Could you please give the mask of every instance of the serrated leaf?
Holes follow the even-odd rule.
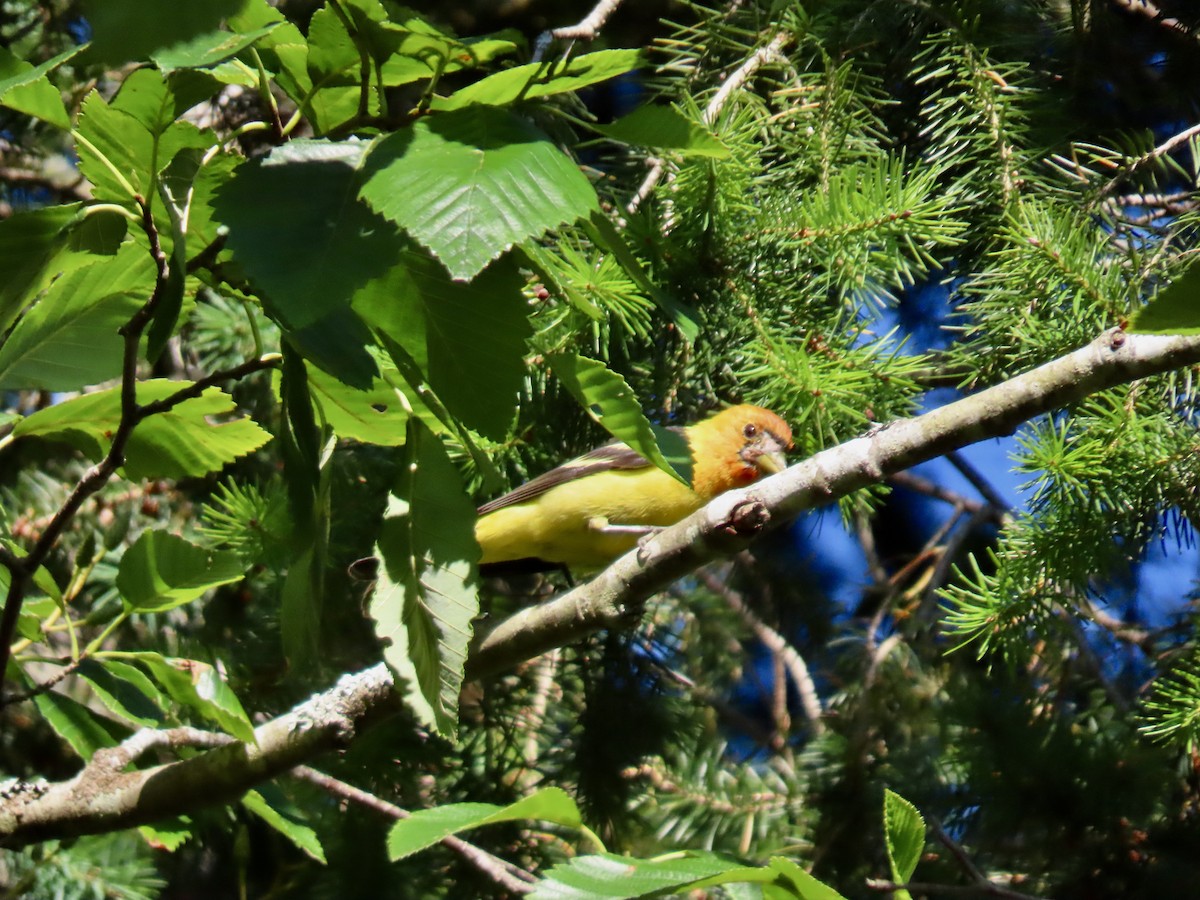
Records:
[[[474,509],[440,440],[418,418],[410,418],[403,465],[380,534],[377,552],[383,563],[370,607],[376,635],[385,643],[384,656],[390,667],[403,679],[406,698],[424,722],[451,737],[457,732],[458,701],[468,645],[478,607],[473,570],[479,551],[473,536]]]
[[[98,91],[93,91],[82,104],[76,131],[80,170],[92,184],[96,198],[128,203],[136,193],[152,202],[152,179],[182,150],[189,147],[206,150],[215,142],[213,136],[189,122],[175,120],[181,103],[155,69],[140,69],[129,76],[110,104]]]
[[[904,798],[890,790],[884,789],[883,816],[886,844],[892,880],[899,884],[907,883],[911,878],[920,859],[925,843],[925,823],[915,806]]]
[[[70,392],[120,375],[124,341],[118,331],[149,298],[154,282],[154,265],[146,250],[129,243],[114,257],[97,257],[95,262],[66,274],[55,281],[0,345],[0,389],[34,389]]]
[[[92,33],[91,58],[112,66],[129,61],[142,60],[165,48],[191,41],[202,35],[219,30],[222,20],[239,12],[246,4],[246,0],[190,0],[186,3],[174,5],[166,15],[159,0],[84,0],[84,8]]]
[[[721,159],[728,158],[730,154],[726,146],[708,130],[694,122],[674,107],[648,104],[608,125],[595,125],[595,130],[614,140],[633,145],[651,148],[677,150],[681,155]]]
[[[124,471],[130,479],[195,477],[221,469],[224,465],[263,446],[272,436],[246,417],[215,424],[208,419],[224,416],[236,409],[233,400],[221,390],[209,387],[197,398],[184,401],[166,412],[148,417],[135,428],[126,447]],[[120,419],[120,395],[118,387],[77,397],[44,409],[22,420],[13,428],[14,437],[39,437],[67,442],[94,459],[106,454]],[[138,383],[137,400],[142,405],[165,399],[192,382],[156,379]]]
[[[139,826],[138,832],[151,848],[174,852],[192,837],[191,820],[186,815],[160,821],[150,825]]]
[[[381,337],[381,343],[393,357],[403,354],[410,358],[448,410],[466,426],[490,439],[502,441],[514,417],[518,393],[525,373],[523,355],[532,327],[529,321],[527,304],[521,292],[522,279],[511,260],[499,260],[469,284],[451,281],[436,262],[414,248],[404,254],[392,273],[388,298],[356,299],[355,310]]]
[[[251,280],[264,292],[269,313],[292,328],[302,328],[349,306],[352,298],[361,293],[386,301],[386,279],[406,241],[395,227],[357,199],[365,143],[295,140],[263,159],[242,166],[214,197],[215,214],[229,227],[228,247]]]
[[[140,669],[116,660],[85,659],[77,668],[77,673],[91,685],[98,699],[114,714],[128,721],[147,727],[156,727],[164,721],[164,698]]]
[[[31,64],[16,57],[6,48],[0,46],[0,105],[10,108],[49,123],[65,130],[70,129],[71,123],[60,92],[47,78],[47,73],[79,53],[84,48],[76,46],[69,49],[35,67]]]
[[[1192,335],[1200,333],[1200,264],[1192,263],[1180,276],[1159,291],[1153,300],[1134,315],[1128,330],[1135,333]]]
[[[244,566],[236,555],[199,546],[169,532],[147,530],[126,550],[119,564],[116,585],[128,609],[140,612],[163,612],[191,602],[217,586],[238,581],[244,576]]]
[[[172,659],[151,651],[124,652],[121,659],[134,661],[146,667],[152,677],[174,701],[221,727],[225,732],[245,743],[255,743],[254,729],[240,702],[213,666],[196,660]]]
[[[369,390],[358,390],[312,366],[308,366],[309,387],[315,402],[319,405],[323,419],[340,438],[351,439],[383,446],[402,446],[406,439],[406,425],[411,401],[383,377],[373,378]],[[392,365],[389,371],[394,383],[400,378]]]
[[[155,51],[151,57],[160,70],[168,74],[178,69],[211,67],[231,58],[267,35],[282,23],[274,22],[248,32],[238,34],[222,31],[206,32]]]
[[[6,332],[14,319],[44,286],[49,276],[54,273],[52,265],[65,249],[73,227],[83,220],[81,203],[20,212],[0,221],[0,271],[5,274],[0,280],[0,333]]]
[[[772,857],[769,863],[770,868],[780,873],[791,885],[801,900],[846,900],[843,896],[835,890],[817,879],[791,860],[779,857]]]
[[[323,371],[347,385],[366,391],[379,374],[377,363],[366,347],[374,343],[370,329],[352,308],[337,308],[312,324],[299,328],[285,328],[286,344]]]
[[[308,856],[322,864],[326,864],[326,858],[318,836],[312,828],[296,820],[294,811],[283,803],[275,791],[269,791],[273,796],[270,802],[260,791],[253,790],[242,796],[241,803],[246,809],[260,818]]]
[[[533,125],[503,109],[472,109],[421,119],[411,129],[396,132],[375,142],[367,157],[367,178],[360,195],[380,214],[399,225],[436,256],[456,279],[469,280],[515,243],[534,238],[563,223],[572,222],[598,209],[597,194],[576,165]]]
[[[388,832],[388,853],[391,860],[396,861],[433,845],[448,836],[487,825],[523,819],[547,821],[570,828],[578,828],[582,823],[578,808],[572,798],[560,788],[548,787],[507,806],[485,803],[457,803],[415,812],[408,818],[397,821]]]
[[[676,432],[654,427],[645,416],[635,395],[622,376],[610,370],[601,362],[573,354],[556,354],[547,358],[556,376],[597,422],[615,437],[630,446],[646,459],[684,484],[691,484],[692,460],[686,440]]]
[[[743,864],[713,855],[700,854],[657,860],[645,860],[606,853],[579,857],[553,867],[528,896],[532,900],[623,900],[674,893],[700,882],[733,870],[744,870]]]
[[[34,704],[51,728],[84,760],[90,760],[97,750],[115,746],[128,734],[128,730],[101,719],[77,701],[53,691],[45,691],[34,697]]]
[[[528,100],[560,93],[572,92],[634,70],[641,64],[640,51],[633,49],[609,49],[572,57],[565,65],[552,61],[518,66],[489,76],[446,97],[435,97],[431,105],[433,109],[454,110],[473,105],[505,106],[522,100]]]

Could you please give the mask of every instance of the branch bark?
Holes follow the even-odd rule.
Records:
[[[478,639],[467,662],[467,678],[478,679],[604,628],[627,627],[637,622],[646,598],[714,557],[736,553],[764,530],[780,526],[804,510],[822,505],[919,463],[985,439],[1009,434],[1026,420],[1080,400],[1097,391],[1200,362],[1200,336],[1129,335],[1115,328],[1081,349],[987,390],[914,418],[898,421],[818,454],[752,487],[723,495],[692,516],[652,537],[643,547],[624,556],[592,580],[547,603],[521,611]],[[122,771],[127,754],[110,759],[99,753],[74,779],[54,784],[13,781],[0,785],[0,845],[19,846],[40,840],[121,829],[236,799],[250,788],[348,742],[365,726],[400,709],[390,672],[381,664],[341,679],[335,687],[256,729],[256,744],[233,743],[186,760],[130,772]]]

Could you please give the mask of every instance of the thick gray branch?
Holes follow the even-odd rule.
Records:
[[[1010,434],[1024,421],[1077,401],[1105,388],[1200,362],[1200,337],[1132,335],[1114,329],[1081,349],[1003,383],[920,416],[895,422],[814,456],[750,488],[728,492],[688,518],[658,534],[617,561],[591,581],[547,603],[522,610],[479,639],[467,663],[467,678],[477,678],[502,670],[554,647],[569,644],[595,630],[625,626],[639,617],[643,600],[716,556],[739,552],[761,531],[781,525],[806,510],[823,505],[905,469],[981,440]]]
[[[234,742],[186,760],[128,772],[124,767],[143,750],[141,744],[153,744],[155,732],[144,732],[149,738],[99,752],[73,779],[57,783],[10,781],[0,785],[0,846],[16,847],[42,840],[111,831],[144,824],[206,806],[236,801],[248,790],[328,750],[348,744],[365,725],[399,708],[390,672],[382,663],[362,672],[342,677],[332,689],[299,705],[290,712],[257,727],[255,745]]]
[[[1109,387],[1200,362],[1200,337],[1159,337],[1112,331],[1077,351],[1009,381],[916,418],[899,421],[814,456],[749,489],[727,493],[688,519],[655,535],[641,550],[627,554],[591,581],[548,603],[525,609],[480,638],[468,661],[467,676],[474,679],[503,669],[598,630],[636,623],[645,598],[715,557],[740,551],[761,531],[780,525],[804,510],[822,505],[904,469],[980,440],[1010,433],[1025,421]],[[0,785],[0,845],[19,846],[35,841],[125,828],[236,799],[252,787],[351,740],[361,728],[399,708],[390,672],[381,664],[356,674],[344,676],[335,687],[256,729],[256,745],[233,743],[189,759],[138,771],[124,771],[126,763],[144,748],[160,743],[150,738],[100,753],[74,778],[57,784],[11,781]]]

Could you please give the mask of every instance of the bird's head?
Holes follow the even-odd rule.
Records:
[[[726,409],[691,428],[696,469],[694,473],[694,487],[702,496],[713,496],[730,488],[750,483],[765,475],[775,474],[787,467],[786,452],[792,445],[792,432],[787,423],[775,413],[758,406],[743,404]]]

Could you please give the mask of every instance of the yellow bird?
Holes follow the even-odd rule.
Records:
[[[475,535],[482,551],[481,566],[484,570],[513,569],[535,570],[561,566],[597,570],[634,547],[639,538],[657,528],[674,524],[725,491],[744,486],[786,467],[785,451],[792,446],[791,428],[778,415],[755,405],[739,405],[724,410],[682,430],[693,456],[692,487],[687,487],[623,443],[613,442],[564,464],[479,507]]]

